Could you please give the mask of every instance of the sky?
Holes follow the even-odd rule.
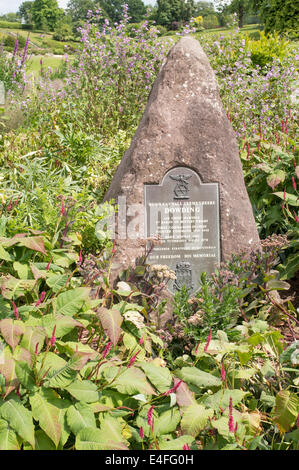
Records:
[[[0,15],[5,14],[10,12],[14,12],[18,11],[19,7],[23,2],[25,0],[0,0]],[[58,0],[58,3],[61,8],[65,8],[69,0]],[[155,4],[155,0],[144,0],[145,5],[146,4]]]

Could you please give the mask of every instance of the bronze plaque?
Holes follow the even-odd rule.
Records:
[[[203,271],[211,274],[220,262],[219,193],[218,183],[202,183],[200,176],[193,169],[186,167],[175,167],[165,174],[160,185],[145,185],[145,217],[146,237],[160,236],[161,244],[155,246],[148,257],[148,263],[152,265],[166,265],[176,273],[176,281],[169,281],[168,288],[173,293],[185,285],[191,293],[196,292],[200,285],[200,277]]]

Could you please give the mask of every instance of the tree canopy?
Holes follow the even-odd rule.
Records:
[[[194,15],[195,11],[195,5],[194,0],[157,0],[157,14],[156,19],[157,23],[169,28],[172,24],[176,22],[187,21]]]
[[[54,30],[58,22],[63,15],[63,11],[58,5],[57,0],[34,0],[32,8],[32,19],[36,29],[55,31]]]

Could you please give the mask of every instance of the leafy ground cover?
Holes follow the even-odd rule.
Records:
[[[106,23],[98,29],[99,16],[93,14],[81,32],[82,45],[58,73],[42,64],[43,73],[32,81],[26,71],[29,44],[15,46],[9,61],[2,51],[0,58],[1,80],[6,84],[8,105],[1,121],[0,230],[0,449],[96,450],[101,449],[248,449],[277,450],[298,449],[299,434],[298,361],[298,305],[288,290],[298,270],[298,183],[297,105],[295,87],[298,76],[296,52],[286,40],[277,36],[255,40],[237,31],[200,38],[217,76],[224,105],[238,138],[245,179],[263,245],[263,255],[252,254],[251,258],[234,257],[211,276],[203,275],[201,290],[191,299],[184,288],[174,298],[173,320],[165,327],[160,323],[167,304],[162,293],[170,273],[162,266],[152,270],[146,263],[146,256],[137,261],[137,267],[122,273],[114,286],[110,281],[115,252],[112,240],[97,237],[97,223],[104,214],[97,209],[113,174],[136,129],[152,84],[174,38],[160,38],[148,21],[141,25],[134,38],[127,34],[127,12],[117,26]]]

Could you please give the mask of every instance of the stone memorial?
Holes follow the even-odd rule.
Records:
[[[115,174],[105,197],[106,201],[122,202],[118,215],[119,226],[115,227],[116,255],[120,267],[116,271],[134,264],[135,259],[144,253],[144,245],[137,240],[159,236],[161,241],[151,252],[147,261],[151,264],[168,265],[176,274],[176,279],[169,284],[169,291],[173,293],[184,285],[194,292],[199,289],[201,272],[206,271],[211,274],[220,261],[227,260],[235,253],[249,252],[260,249],[260,242],[244,181],[236,138],[221,101],[215,75],[198,41],[190,37],[183,37],[170,51],[166,61],[160,71],[151,91],[146,108],[136,133]]]

